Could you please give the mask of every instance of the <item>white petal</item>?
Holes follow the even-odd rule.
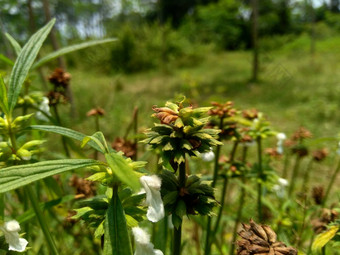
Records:
[[[28,241],[27,240],[23,238],[19,238],[18,242],[13,243],[9,243],[9,250],[18,251],[16,252],[21,252],[25,251],[26,247],[28,243]]]
[[[279,178],[278,181],[280,185],[284,186],[288,186],[288,181],[287,180],[283,178]]]
[[[138,227],[134,227],[132,230],[135,240],[135,244],[136,249],[134,255],[163,255],[163,253],[159,250],[154,250],[154,246],[151,242],[150,244],[150,237],[148,233],[142,229]]]
[[[20,227],[19,223],[15,220],[12,220],[8,222],[5,222],[4,227],[5,231],[10,232],[18,232],[20,231]]]
[[[19,233],[18,233],[20,230],[20,226],[18,222],[14,220],[8,222],[6,222],[3,227],[0,228],[3,232],[5,237],[6,242],[9,244],[9,250],[17,251],[18,252],[22,252],[25,250],[28,243],[24,238],[20,238]]]
[[[139,179],[144,188],[146,193],[146,204],[149,206],[147,212],[147,217],[150,221],[155,222],[159,221],[160,220],[164,217],[164,207],[160,192],[161,183],[161,179],[158,176],[155,175],[151,176],[143,176]]]
[[[145,244],[145,245],[149,243],[150,241],[150,235],[145,231],[143,229],[138,227],[134,227],[133,229],[132,227],[132,231],[136,242],[140,244]]]
[[[286,138],[286,137],[285,133],[278,133],[276,136],[278,140],[285,140]]]
[[[214,161],[215,155],[213,151],[208,151],[210,152],[202,153],[201,152],[201,157],[203,161],[208,162],[212,161],[213,159]]]

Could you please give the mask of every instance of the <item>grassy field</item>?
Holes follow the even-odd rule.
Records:
[[[132,74],[105,75],[91,70],[71,69],[73,90],[77,109],[77,119],[68,117],[68,106],[62,106],[64,124],[87,134],[95,133],[94,120],[86,117],[86,112],[97,106],[105,108],[106,114],[100,121],[100,128],[109,141],[113,141],[116,136],[123,136],[131,120],[134,108],[139,107],[139,133],[153,125],[154,120],[151,116],[153,105],[163,106],[166,100],[178,99],[184,94],[192,104],[202,106],[209,106],[211,101],[225,102],[229,100],[234,101],[235,107],[241,110],[249,108],[255,108],[264,113],[277,131],[285,132],[289,138],[295,130],[301,126],[305,126],[313,133],[315,138],[337,137],[339,133],[338,124],[340,117],[340,103],[339,99],[340,89],[340,52],[337,46],[340,42],[340,38],[333,38],[317,42],[317,47],[314,55],[309,54],[309,42],[307,37],[303,36],[275,51],[261,51],[261,63],[260,78],[257,83],[250,82],[252,55],[249,51],[223,52],[210,50],[194,65],[190,67],[174,68],[168,67],[166,72],[155,70],[147,72]],[[327,182],[335,164],[334,157],[337,141],[334,139],[312,142],[312,150],[326,146],[332,152],[332,156],[328,158],[325,164],[315,166],[312,180],[318,180],[318,184]],[[202,219],[198,218],[185,225],[186,253],[195,254],[200,248],[196,246],[204,244],[195,241],[200,236],[191,234],[192,228],[196,228],[202,223]],[[228,213],[223,216],[222,224],[229,221],[237,210],[234,206],[237,196],[234,192],[240,182],[232,181],[227,208]],[[243,218],[248,219],[254,216],[255,203],[248,203],[244,210]],[[223,226],[222,239],[229,243],[231,238],[232,226]],[[265,146],[275,146],[277,140],[273,137]],[[300,167],[305,171],[309,160],[305,159]],[[282,161],[278,164],[278,172],[282,170]],[[335,190],[333,201],[339,194],[339,190]],[[224,151],[230,151],[230,145],[226,145]],[[280,215],[273,215],[279,221]],[[280,206],[280,201],[276,200],[277,205]],[[203,174],[207,166],[203,166]],[[221,249],[227,249],[223,244]],[[272,197],[268,196],[268,202]]]
[[[127,75],[123,74],[111,75],[98,74],[89,70],[85,71],[71,70],[72,76],[72,85],[78,107],[79,129],[91,130],[93,126],[85,117],[87,111],[93,107],[100,106],[106,110],[107,115],[102,122],[102,130],[109,135],[122,135],[121,129],[127,126],[135,106],[140,107],[141,119],[141,126],[150,125],[151,105],[162,105],[165,101],[184,95],[193,103],[202,106],[210,105],[210,101],[224,102],[231,99],[239,109],[254,108],[264,112],[272,123],[281,131],[290,133],[301,125],[306,126],[318,137],[323,136],[333,136],[338,134],[337,125],[340,116],[338,95],[340,91],[339,74],[340,60],[340,51],[334,47],[339,40],[333,39],[317,42],[317,49],[314,56],[310,56],[306,38],[303,37],[277,51],[261,51],[261,63],[260,82],[250,84],[252,52],[217,52],[211,51],[200,60],[195,66],[177,69],[168,68],[168,72],[154,71]]]

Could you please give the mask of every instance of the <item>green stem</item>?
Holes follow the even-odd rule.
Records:
[[[300,249],[301,244],[302,240],[302,236],[304,232],[306,226],[306,222],[307,206],[306,204],[307,196],[308,195],[304,194],[304,199],[303,212],[303,216],[302,225],[300,229],[299,233],[297,237],[297,243],[296,245],[297,249]]]
[[[287,174],[289,161],[289,153],[287,153],[285,154],[284,165],[282,173],[282,178],[286,179],[287,178]]]
[[[298,155],[296,155],[296,159],[294,167],[291,178],[290,182],[289,193],[288,191],[289,198],[294,190],[295,184],[295,183],[298,173],[301,160],[301,157]]]
[[[323,208],[324,207],[329,196],[331,190],[333,186],[337,176],[340,170],[340,159],[339,162],[335,170],[327,187],[326,193],[322,203]]]
[[[180,255],[181,253],[181,244],[182,228],[182,224],[181,222],[178,228],[175,227],[174,230],[174,242],[173,251],[173,255]],[[179,187],[180,189],[185,188],[186,178],[186,165],[185,163],[181,163],[179,166]]]
[[[234,254],[235,244],[237,236],[237,228],[241,220],[245,199],[246,194],[244,186],[242,186],[239,199],[239,206],[235,223],[233,231],[233,234],[231,246],[229,254],[232,255]],[[248,147],[244,146],[243,149],[242,158],[242,162],[244,163],[246,162],[246,158],[247,152]],[[246,180],[244,174],[242,177],[242,181],[243,185],[245,185]]]
[[[213,242],[217,232],[222,216],[224,210],[225,198],[228,185],[228,181],[229,179],[227,174],[226,172],[225,176],[222,189],[221,196],[221,203],[218,214],[217,219],[215,223],[215,225],[213,229],[214,236],[210,237],[208,237],[212,239],[208,242],[207,250],[208,253],[206,254],[210,254],[212,242]],[[235,141],[233,145],[232,152],[231,150],[230,157],[230,166],[233,164],[236,151],[238,145],[238,141]]]
[[[303,179],[302,192],[304,192],[308,193],[308,188],[309,184],[310,174],[312,170],[313,159],[311,159],[305,171]]]
[[[257,202],[258,216],[259,222],[263,223],[262,222],[262,181],[263,177],[262,160],[262,149],[261,136],[257,137],[257,141],[258,159],[258,191]]]
[[[53,108],[55,115],[56,120],[59,126],[62,126],[61,120],[59,114],[58,110],[57,105],[53,105]],[[63,135],[62,138],[62,142],[65,153],[67,157],[70,157],[70,153],[67,145],[66,139]]]
[[[216,183],[218,174],[219,164],[218,164],[222,145],[217,145],[215,155],[214,164],[214,168],[212,185],[213,189],[216,185]],[[207,255],[211,254],[210,253],[210,244],[211,227],[212,219],[213,218],[209,217],[208,218],[206,229],[205,248],[204,254]],[[223,118],[221,118],[220,121],[219,128],[222,129],[223,127]],[[219,141],[221,140],[219,137]]]
[[[29,197],[34,211],[36,215],[43,232],[48,245],[51,253],[57,255],[59,254],[56,246],[48,228],[47,222],[46,221],[44,217],[38,202],[37,198],[32,189],[31,186],[26,186],[25,189]]]
[[[48,227],[42,212],[39,206],[39,203],[33,191],[29,185],[27,185],[24,189],[28,195],[30,199],[33,209],[36,215],[40,225],[44,234],[49,247],[50,251],[53,255],[57,255],[59,254],[52,237],[48,229]],[[16,143],[16,139],[15,135],[12,131],[11,126],[11,119],[9,118],[8,128],[9,136],[11,141],[13,152],[13,153],[17,151]]]
[[[96,116],[95,114],[95,130],[96,132],[100,130],[100,126],[98,113]],[[98,160],[96,159],[98,159],[98,152],[99,151],[95,150],[94,155],[94,159]]]

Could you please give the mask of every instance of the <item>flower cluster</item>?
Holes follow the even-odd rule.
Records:
[[[203,215],[211,215],[213,207],[217,205],[217,203],[214,197],[214,189],[210,186],[208,182],[204,182],[196,175],[191,175],[187,177],[185,187],[180,187],[178,178],[170,171],[164,170],[160,176],[162,180],[162,185],[161,192],[164,203],[165,210],[167,213],[172,215],[172,221],[174,226],[178,227],[181,222],[184,215],[194,215],[198,214]]]
[[[160,108],[156,107],[153,108],[156,113],[153,116],[157,117],[161,122],[161,124],[157,124],[146,133],[147,137],[144,142],[150,145],[154,149],[160,149],[162,154],[162,159],[166,162],[170,162],[176,172],[178,165],[185,162],[185,155],[200,157],[200,153],[211,151],[211,147],[221,144],[217,139],[217,136],[220,130],[204,128],[210,119],[205,116],[210,108],[208,107],[195,108],[189,107],[183,107],[182,103],[175,104],[173,103],[167,102],[165,107]]]

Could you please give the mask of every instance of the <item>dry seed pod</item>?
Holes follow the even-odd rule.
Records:
[[[237,241],[237,254],[240,255],[297,255],[297,250],[291,247],[287,247],[283,242],[278,242],[276,233],[268,226],[262,225],[262,226],[257,224],[252,220],[250,220],[250,225],[243,224],[243,229],[238,234],[244,239]]]
[[[261,228],[263,227],[257,224],[251,219],[250,222],[251,228],[255,234],[259,236],[261,238],[267,241],[268,239],[267,235],[263,228]]]
[[[277,235],[276,234],[269,226],[263,225],[262,227],[266,233],[268,238],[269,243],[275,243],[277,239]]]

